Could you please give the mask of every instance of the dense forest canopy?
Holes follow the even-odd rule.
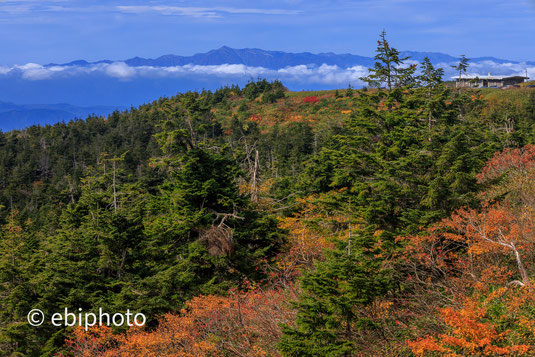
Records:
[[[506,91],[449,88],[442,81],[442,71],[425,60],[421,67],[398,67],[403,61],[382,35],[375,64],[366,80],[374,89],[289,93],[279,81],[256,80],[243,87],[226,87],[216,91],[188,92],[112,115],[0,133],[0,351],[1,355],[152,356],[301,356],[521,354],[533,350],[535,332],[531,312],[535,303],[530,294],[535,241],[532,237],[535,124],[535,90],[527,88]],[[27,323],[26,314],[37,307],[48,316],[66,307],[74,309],[143,312],[148,318],[146,329],[96,328],[89,331],[46,324],[36,328]]]

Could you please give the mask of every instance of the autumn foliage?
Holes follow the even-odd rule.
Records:
[[[535,272],[534,258],[535,246],[535,202],[533,198],[533,189],[535,182],[535,147],[529,146],[521,149],[507,149],[492,158],[478,177],[480,183],[486,185],[486,189],[481,195],[481,209],[459,209],[448,218],[433,226],[424,234],[408,238],[408,244],[405,254],[414,256],[412,280],[418,284],[440,290],[451,299],[445,307],[437,309],[437,315],[444,325],[441,332],[407,342],[413,353],[419,356],[436,355],[460,356],[465,355],[524,355],[531,351],[535,340],[532,310],[535,306],[533,295],[532,277]]]
[[[413,292],[402,299],[387,295],[377,299],[369,306],[358,310],[359,316],[377,327],[377,331],[359,332],[354,341],[367,356],[376,353],[411,353],[417,356],[497,356],[504,355],[518,356],[532,353],[535,342],[535,323],[532,318],[535,301],[531,277],[535,271],[535,191],[535,146],[527,146],[521,149],[507,149],[492,158],[477,177],[479,183],[484,189],[479,196],[479,207],[464,207],[418,234],[396,239],[404,248],[391,258],[406,269],[406,284]],[[303,271],[313,269],[316,263],[325,259],[324,252],[332,248],[335,240],[344,241],[351,230],[349,217],[328,204],[330,195],[338,192],[295,199],[294,214],[279,218],[279,227],[288,233],[287,247],[272,263],[258,268],[267,270],[267,278],[263,286],[249,285],[244,291],[230,290],[227,296],[201,295],[189,300],[180,312],[164,314],[155,329],[132,329],[118,335],[105,326],[87,331],[75,329],[66,342],[70,350],[76,356],[269,356],[279,356],[278,344],[283,334],[281,326],[295,324],[297,310],[289,303],[298,299],[300,290],[294,285]],[[394,344],[366,348],[366,341],[402,333],[410,335],[404,347]],[[263,190],[258,206],[267,209],[275,202],[266,198]],[[416,327],[420,319],[427,322],[422,326]]]
[[[452,96],[437,97],[436,106],[452,108],[442,117],[433,111],[428,117],[423,101],[418,102],[414,89],[406,89],[393,96],[381,91],[355,97],[349,95],[330,103],[327,97],[295,96],[269,107],[257,99],[232,109],[232,120],[221,127],[234,137],[231,152],[240,162],[245,174],[232,181],[240,184],[239,198],[251,196],[248,208],[271,215],[269,230],[238,230],[242,217],[220,229],[198,225],[192,231],[208,254],[200,262],[215,261],[213,271],[224,273],[216,279],[231,277],[219,290],[198,290],[189,301],[174,301],[175,306],[146,328],[115,331],[105,327],[69,332],[66,353],[77,356],[333,356],[478,356],[526,355],[535,353],[535,323],[531,317],[535,307],[532,279],[535,269],[535,146],[502,150],[481,167],[491,151],[471,143],[478,140],[462,131],[449,133],[437,143],[434,135],[457,124],[459,98]],[[281,232],[280,249],[265,258],[260,250],[252,272],[237,274],[233,263],[250,245],[240,251],[232,248],[250,235],[261,241],[273,228]],[[264,142],[242,136],[249,131],[261,136],[272,132],[274,140],[284,144],[285,156],[263,149]],[[213,253],[214,236],[223,237],[228,244],[225,254]],[[473,106],[481,99],[479,95],[465,98]],[[243,217],[229,208],[224,211],[230,216]],[[206,291],[217,291],[223,295],[198,295]],[[334,118],[319,124],[316,119],[325,117]],[[419,135],[412,137],[407,133],[417,129]],[[182,214],[178,212],[173,221],[180,221]],[[488,150],[478,158],[470,156]],[[294,146],[298,138],[303,147]],[[292,171],[291,180],[283,176]],[[300,154],[308,149],[310,156]],[[286,173],[280,170],[284,161]]]
[[[153,330],[131,329],[125,334],[113,334],[108,327],[96,328],[86,332],[81,328],[75,330],[67,342],[75,356],[99,356],[103,357],[122,356],[143,356],[147,357],[168,356],[194,357],[201,356],[223,356],[228,355],[260,357],[278,355],[275,347],[281,333],[279,324],[293,322],[294,314],[288,305],[288,301],[293,298],[295,293],[293,289],[279,290],[263,290],[251,287],[249,291],[243,292],[232,291],[227,297],[210,295],[196,297],[190,300],[179,314],[167,314],[162,317],[157,328]]]
[[[319,99],[315,96],[308,96],[310,97],[305,97],[303,100],[304,103],[315,103],[319,101]]]
[[[534,301],[529,291],[518,289],[509,289],[504,287],[488,294],[476,294],[470,297],[465,297],[458,308],[447,307],[438,309],[438,315],[446,327],[446,332],[433,336],[428,336],[407,342],[413,353],[418,356],[424,356],[436,353],[443,355],[456,356],[476,355],[481,356],[515,355],[520,356],[534,350],[529,343],[533,343],[533,332],[528,330],[534,323],[530,323],[529,310],[533,305]],[[498,311],[501,306],[503,311]]]
[[[279,256],[274,268],[280,278],[285,277],[289,282],[299,275],[299,269],[306,267],[310,268],[316,260],[322,260],[324,249],[333,248],[332,238],[342,238],[347,236],[347,227],[340,229],[341,226],[347,225],[347,217],[336,213],[323,207],[321,203],[321,197],[317,196],[311,196],[301,199],[296,199],[299,209],[294,215],[288,217],[284,217],[280,219],[279,227],[288,231],[289,235],[287,251]]]

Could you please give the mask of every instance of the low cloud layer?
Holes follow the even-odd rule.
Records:
[[[530,78],[535,78],[535,67],[527,65],[526,63],[514,63],[512,62],[500,63],[488,60],[487,61],[475,62],[470,62],[467,73],[474,76],[481,75],[486,75],[490,73],[493,75],[521,75],[526,76],[526,69]],[[451,66],[451,64],[445,63],[440,63],[436,65],[446,69],[446,74],[453,76],[456,75]]]
[[[134,67],[122,62],[115,62],[110,64],[103,63],[86,66],[44,66],[33,63],[8,67],[0,67],[0,79],[4,76],[19,76],[25,80],[36,81],[86,75],[104,75],[126,81],[138,78],[163,78],[199,77],[240,78],[261,78],[288,80],[292,82],[343,85],[350,83],[354,85],[361,85],[360,77],[364,76],[369,72],[365,66],[356,66],[349,68],[343,68],[333,65],[310,66],[304,65],[293,66],[275,70],[262,67],[252,67],[239,64],[205,65],[190,65],[165,67],[143,66]]]
[[[52,79],[97,75],[102,75],[124,81],[130,81],[142,78],[210,78],[214,77],[228,79],[259,78],[278,79],[294,83],[330,85],[339,87],[351,84],[355,86],[363,85],[359,78],[367,75],[368,69],[363,66],[355,66],[348,68],[324,64],[320,66],[297,65],[275,70],[262,67],[253,67],[240,64],[205,65],[190,65],[165,67],[143,66],[134,67],[122,62],[93,64],[86,66],[44,66],[33,63],[8,67],[0,67],[0,78],[8,76],[15,76],[30,81],[44,81]],[[535,78],[535,67],[529,67],[521,63],[498,63],[491,61],[470,63],[469,73],[483,75],[490,73],[497,75],[525,75],[527,71],[529,77]],[[437,66],[444,68],[446,72],[445,78],[448,79],[455,74],[449,63],[442,63]]]

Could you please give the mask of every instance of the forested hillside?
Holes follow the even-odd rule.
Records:
[[[215,91],[189,92],[111,115],[0,134],[0,354],[38,356],[306,356],[488,355],[533,353],[535,341],[532,287],[535,219],[533,198],[535,155],[535,89],[504,90],[456,90],[443,85],[440,72],[426,60],[422,68],[396,72],[386,82],[380,66],[368,78],[371,87],[388,82],[390,89],[373,88],[304,93],[287,92],[281,82],[255,81],[242,88],[228,87]],[[46,323],[36,328],[27,323],[26,314],[38,308],[48,316],[67,307],[87,311],[141,311],[149,318],[146,328],[59,328]]]

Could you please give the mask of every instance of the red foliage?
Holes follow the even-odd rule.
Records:
[[[315,96],[308,96],[310,97],[305,97],[303,100],[304,103],[315,103],[319,101],[319,99]]]
[[[511,170],[518,172],[524,172],[535,168],[535,145],[527,145],[522,148],[509,148],[495,154],[492,159],[489,160],[481,173],[477,176],[480,183],[486,182],[497,178]]]

